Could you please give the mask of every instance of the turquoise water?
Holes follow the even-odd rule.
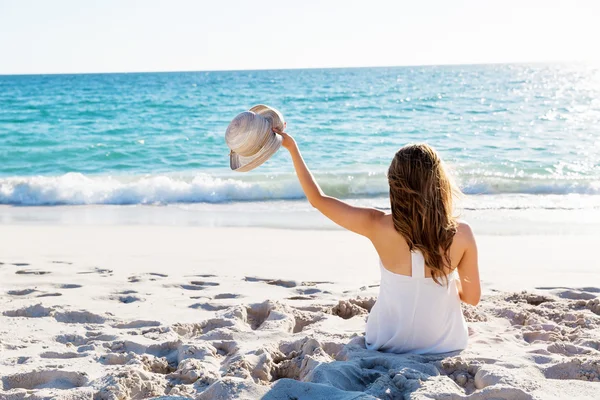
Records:
[[[243,174],[230,172],[223,132],[234,115],[260,102],[280,108],[307,161],[327,193],[346,198],[383,198],[387,191],[385,171],[396,149],[409,142],[428,142],[439,150],[466,194],[505,196],[513,207],[515,195],[533,195],[538,200],[551,195],[553,205],[564,202],[599,205],[600,183],[600,68],[592,65],[502,65],[168,73],[71,75],[0,76],[0,204],[29,205],[82,204],[212,203],[296,199],[303,197],[294,175],[289,157],[283,149],[257,170]]]

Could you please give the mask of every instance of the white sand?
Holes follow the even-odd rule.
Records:
[[[596,257],[599,236],[479,236],[484,299],[478,308],[464,308],[472,332],[469,348],[459,354],[423,357],[365,351],[363,332],[367,314],[377,293],[378,272],[375,254],[367,240],[347,232],[248,228],[214,228],[162,226],[69,225],[61,226],[24,224],[0,226],[0,399],[138,399],[164,396],[201,399],[254,398],[277,399],[367,399],[371,398],[452,399],[597,399],[600,388],[600,282]]]

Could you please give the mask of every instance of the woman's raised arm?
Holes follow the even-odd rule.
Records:
[[[375,224],[384,213],[377,209],[362,207],[356,207],[338,199],[324,194],[305,163],[294,139],[289,134],[277,129],[273,129],[276,133],[282,136],[282,146],[288,150],[292,158],[295,170],[302,188],[310,204],[335,223],[349,230],[367,237],[370,237],[374,229]]]

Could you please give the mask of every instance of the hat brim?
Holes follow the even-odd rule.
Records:
[[[246,172],[256,168],[266,162],[272,155],[276,153],[281,146],[282,141],[282,137],[270,131],[270,136],[265,145],[255,154],[249,157],[245,157],[233,152],[230,153],[230,166],[233,171],[240,172]]]

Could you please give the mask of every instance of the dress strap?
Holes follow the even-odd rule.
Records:
[[[417,250],[411,251],[412,277],[415,278],[425,278],[425,261],[423,256],[421,252]]]

